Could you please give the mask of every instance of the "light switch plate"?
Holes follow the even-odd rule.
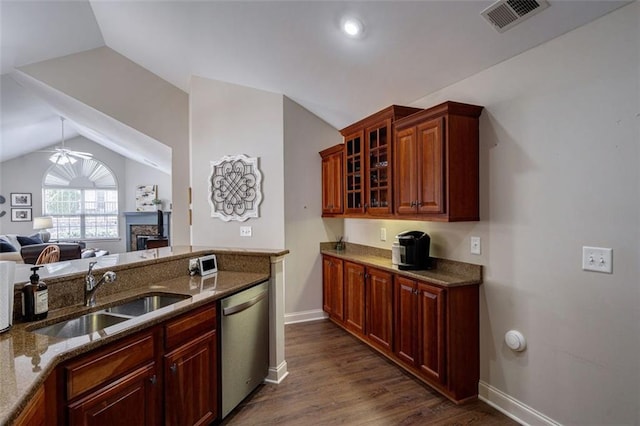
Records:
[[[481,253],[481,241],[480,237],[475,236],[471,236],[470,239],[470,252],[471,254],[480,255]]]
[[[612,274],[612,248],[604,248],[584,246],[582,249],[582,269],[586,271],[592,271]]]
[[[386,228],[380,228],[380,241],[386,241],[387,237]]]
[[[251,237],[252,235],[252,227],[250,226],[241,226],[240,229],[240,236],[243,237]]]

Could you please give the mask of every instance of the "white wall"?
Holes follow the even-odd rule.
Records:
[[[640,177],[639,173],[640,155],[640,5],[637,1],[596,21],[417,101],[413,106],[428,107],[448,99],[486,106],[481,117],[481,221],[477,223],[443,224],[348,220],[344,226],[350,241],[387,247],[393,242],[378,242],[379,226],[386,225],[391,235],[402,229],[416,228],[429,232],[434,240],[434,255],[485,265],[481,296],[481,380],[562,424],[640,424]],[[586,244],[614,249],[613,275],[581,271],[581,248]],[[512,328],[521,330],[528,340],[528,348],[522,355],[511,352],[503,343],[504,332]],[[482,256],[469,255],[469,237],[473,234],[482,237]]]
[[[46,84],[172,148],[172,200],[173,204],[172,219],[172,244],[189,244],[188,201],[189,173],[188,144],[189,140],[188,113],[189,101],[186,93],[107,47],[101,47],[96,49],[32,64],[19,69]],[[82,123],[90,128],[92,123]]]
[[[172,186],[171,175],[129,159],[125,159],[125,170],[127,181],[125,197],[124,211],[132,212],[136,210],[136,187],[139,185],[157,185],[157,197],[163,201],[162,210],[170,210],[170,206],[172,198]]]
[[[286,321],[291,322],[321,315],[322,287],[322,268],[319,247],[319,241],[335,241],[343,232],[343,221],[339,219],[321,219],[321,165],[319,151],[342,142],[342,137],[337,130],[285,96],[284,103],[284,154],[285,174],[284,183],[285,205],[285,247],[291,251],[286,260],[286,272],[285,276],[286,290],[285,312],[287,316]]]
[[[190,100],[191,158],[191,177],[193,220],[192,227],[192,244],[250,248],[284,248],[284,193],[283,126],[283,95],[193,76],[191,82]],[[211,217],[211,211],[208,201],[208,181],[211,171],[210,162],[226,155],[238,155],[257,156],[259,168],[262,173],[262,201],[259,207],[259,217],[242,222],[234,221],[225,222],[218,218]],[[253,237],[239,237],[240,226],[251,226]]]
[[[14,192],[27,192],[32,194],[32,217],[42,216],[42,182],[45,174],[52,165],[48,160],[49,154],[42,152],[35,152],[10,160],[0,163],[0,194],[4,195],[7,200],[2,206],[8,213],[0,219],[0,234],[9,233],[23,235],[30,235],[36,233],[33,229],[33,222],[11,222],[11,211],[9,193]],[[81,136],[65,141],[66,148],[93,153],[94,158],[102,162],[115,174],[118,185],[120,211],[131,210],[136,198],[129,200],[130,197],[135,197],[135,187],[138,183],[139,176],[145,176],[157,178],[154,182],[162,182],[166,185],[170,180],[170,176],[143,164],[133,162],[114,152]],[[125,243],[126,236],[124,216],[120,216],[120,239],[105,241],[87,241],[87,247],[97,247],[107,250],[112,253],[126,252]],[[129,174],[131,170],[135,170],[132,180]],[[162,197],[162,185],[159,193]]]

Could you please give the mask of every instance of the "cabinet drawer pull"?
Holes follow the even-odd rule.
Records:
[[[157,382],[157,377],[155,374],[149,378],[149,380],[154,386]]]
[[[177,364],[175,363],[173,363],[170,367],[171,372],[175,374],[177,371]]]

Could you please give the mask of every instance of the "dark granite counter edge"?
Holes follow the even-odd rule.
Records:
[[[477,285],[482,283],[482,265],[477,265],[441,258],[434,258],[435,268],[430,270],[418,271],[401,270],[391,262],[391,250],[388,250],[351,243],[345,243],[345,250],[335,250],[335,243],[320,243],[320,253],[332,256],[348,261],[352,261],[391,272],[399,275],[418,280],[427,281],[439,286],[448,287],[471,285]]]

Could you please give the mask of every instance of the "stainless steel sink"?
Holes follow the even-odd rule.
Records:
[[[48,326],[33,330],[36,333],[61,338],[70,338],[93,333],[113,325],[126,321],[130,319],[176,303],[190,297],[190,296],[175,294],[162,294],[145,296],[99,311],[83,315],[79,317],[66,320]]]
[[[65,338],[70,338],[92,333],[127,320],[129,318],[110,315],[100,311],[81,316],[77,318],[67,320],[48,326],[34,330],[35,333],[42,334],[54,337]]]
[[[190,296],[176,295],[152,295],[140,298],[118,305],[105,309],[105,312],[122,315],[133,316],[139,316],[181,301],[189,297]]]

